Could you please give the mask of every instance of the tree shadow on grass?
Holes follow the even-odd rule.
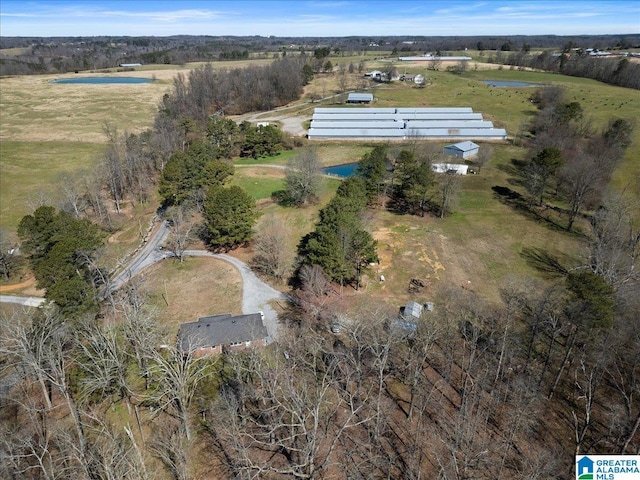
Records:
[[[513,177],[520,178],[522,177],[522,171],[524,170],[524,166],[527,162],[518,159],[512,158],[509,162],[501,163],[496,167],[502,171]]]
[[[561,225],[557,223],[550,217],[542,215],[535,210],[530,209],[528,205],[528,199],[518,192],[508,187],[504,186],[494,185],[492,188],[495,197],[502,203],[512,208],[528,218],[539,222],[554,231],[559,231],[566,232],[566,229]]]
[[[526,198],[518,192],[508,187],[504,186],[494,185],[492,188],[495,197],[501,202],[517,210],[528,211]]]
[[[566,276],[569,272],[572,265],[576,263],[574,259],[568,255],[564,254],[553,254],[547,250],[542,248],[526,247],[521,250],[521,255],[529,265],[537,270],[546,274],[552,277]]]

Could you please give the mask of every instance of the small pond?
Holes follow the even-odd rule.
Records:
[[[352,176],[358,166],[358,162],[354,163],[350,163],[328,167],[323,169],[323,173],[326,174],[335,176],[345,178]]]
[[[72,78],[65,78],[53,80],[51,83],[62,84],[131,84],[150,83],[154,81],[154,79],[138,77],[76,77]]]
[[[482,82],[489,86],[494,87],[535,87],[540,85],[528,82],[512,81],[489,80],[485,80]]]

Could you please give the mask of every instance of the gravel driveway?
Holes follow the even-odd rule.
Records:
[[[277,314],[268,302],[275,300],[286,300],[286,295],[274,289],[258,278],[245,263],[235,258],[225,254],[214,254],[210,252],[201,250],[187,250],[184,255],[191,256],[207,256],[223,260],[234,265],[241,275],[243,282],[242,309],[244,314],[256,313],[261,310],[264,314],[264,323],[271,338],[276,340],[279,327]]]

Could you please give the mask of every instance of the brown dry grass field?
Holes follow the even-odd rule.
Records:
[[[512,279],[536,275],[522,255],[523,247],[547,248],[552,254],[572,255],[577,262],[584,254],[584,239],[577,235],[568,235],[514,211],[494,198],[491,186],[509,184],[509,176],[501,167],[524,155],[524,149],[505,144],[495,146],[495,158],[477,175],[464,178],[456,213],[445,220],[428,217],[399,216],[379,209],[370,215],[370,229],[379,243],[380,264],[371,269],[360,292],[344,288],[345,301],[356,305],[366,298],[399,305],[409,299],[432,301],[442,283],[474,290],[488,299],[497,300],[499,287]],[[104,144],[103,125],[107,122],[132,133],[149,127],[163,94],[171,90],[172,79],[179,72],[187,73],[194,65],[179,67],[146,68],[116,75],[156,77],[155,83],[131,85],[56,85],[49,82],[58,76],[0,78],[2,120],[0,127],[0,226],[13,229],[41,193],[53,194],[59,173],[90,169]],[[427,72],[426,65],[395,63],[396,68],[406,68],[408,73],[425,73],[432,83],[425,90],[400,82],[374,89],[378,106],[436,105],[471,106],[513,131],[535,111],[528,100],[530,89],[489,91],[480,81],[484,78],[560,83],[566,87],[571,99],[577,99],[599,125],[616,115],[628,118],[640,118],[640,93],[589,81],[533,72],[502,70],[482,70],[498,66],[480,63],[461,78],[446,72]],[[162,310],[163,322],[171,329],[198,316],[228,311],[238,314],[242,289],[229,266],[209,259],[190,259],[183,265],[167,261],[146,271],[144,283],[155,303]],[[283,172],[252,168],[238,168],[235,181],[254,192],[262,213],[274,213],[292,226],[291,246],[312,228],[319,208],[330,198],[338,182],[327,182],[320,205],[303,210],[285,209],[269,200],[270,192],[279,187]],[[155,207],[149,204],[131,212],[131,221],[110,241],[111,258],[120,258],[140,240],[140,225],[146,224]],[[310,96],[338,94],[341,89],[339,75],[318,75],[288,113],[308,118],[316,104],[309,104]],[[314,143],[324,164],[331,165],[356,161],[372,146],[359,143],[323,142]],[[615,181],[628,181],[634,194],[640,192],[638,156],[640,135],[636,132],[634,143]],[[410,278],[420,278],[428,284],[418,299],[406,292]],[[233,68],[272,60],[214,63],[215,68]],[[357,89],[363,81],[359,75],[351,75],[346,84],[348,89]],[[365,69],[381,68],[385,62],[370,61]],[[235,252],[245,260],[251,257],[250,249]],[[275,157],[259,163],[287,163]],[[78,75],[94,76],[103,74],[87,73]],[[321,104],[334,104],[335,98]],[[387,279],[379,283],[380,273]],[[168,296],[168,307],[162,296]]]
[[[179,324],[194,321],[199,317],[220,313],[241,314],[242,296],[242,286],[240,274],[232,265],[224,261],[211,258],[186,258],[182,264],[176,261],[164,261],[154,265],[145,270],[141,278],[141,290],[147,293],[152,304],[157,307],[161,324],[166,327],[171,338],[175,337]]]

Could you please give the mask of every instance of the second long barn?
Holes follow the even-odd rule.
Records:
[[[379,139],[383,140],[419,138],[438,140],[506,140],[506,130],[494,127],[492,122],[484,120],[481,113],[473,112],[472,107],[452,107],[392,108],[315,108],[308,134],[308,139]]]

